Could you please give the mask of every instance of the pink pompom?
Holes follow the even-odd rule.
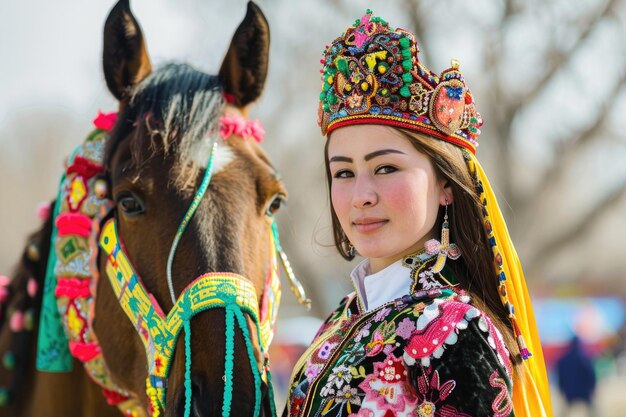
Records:
[[[38,289],[38,285],[35,279],[31,277],[28,281],[27,286],[27,291],[30,297],[33,298],[35,297]]]
[[[99,111],[97,116],[93,122],[95,127],[106,131],[110,131],[114,126],[117,120],[117,113],[115,112],[107,113],[103,113]]]
[[[10,327],[14,332],[18,332],[23,330],[24,326],[24,316],[22,312],[20,311],[15,311],[11,317],[10,322]]]
[[[0,275],[0,287],[5,287],[9,285],[10,283],[10,281],[8,277],[4,275]]]
[[[40,202],[37,207],[37,215],[40,220],[44,221],[49,218],[50,213],[50,209],[51,207],[50,202]]]
[[[9,294],[9,289],[6,287],[0,287],[0,304],[5,302],[8,298]]]

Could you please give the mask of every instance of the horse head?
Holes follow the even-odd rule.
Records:
[[[267,294],[268,277],[277,272],[272,219],[287,194],[271,162],[259,144],[263,132],[259,124],[246,119],[248,105],[261,96],[268,68],[269,26],[260,9],[250,1],[245,18],[236,31],[218,75],[205,74],[183,64],[169,64],[153,71],[140,26],[129,8],[128,0],[120,0],[110,13],[105,25],[103,62],[106,85],[119,102],[119,114],[105,146],[104,165],[112,207],[109,218],[117,246],[107,251],[107,236],[97,258],[98,276],[93,326],[112,380],[154,415],[214,416],[230,408],[230,415],[250,416],[269,411],[268,386],[263,370],[265,358],[258,325],[252,314],[229,313],[229,308],[198,308],[191,313],[183,311],[220,294],[206,295],[215,289],[211,285],[233,288],[240,285],[259,296]],[[117,253],[122,251],[132,270],[126,281],[111,285],[119,276]],[[139,282],[154,310],[142,310],[142,299],[124,299]],[[234,279],[225,283],[197,285],[198,278],[219,273]],[[163,359],[159,344],[166,346],[172,357]],[[162,322],[177,312],[169,327]],[[254,396],[262,384],[262,402]],[[127,309],[134,310],[135,318],[130,320]]]

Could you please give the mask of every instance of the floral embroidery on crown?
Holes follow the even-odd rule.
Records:
[[[372,15],[372,11],[368,9],[363,17],[359,19],[329,46],[324,51],[322,74],[322,91],[319,97],[319,124],[324,135],[339,127],[352,124],[378,123],[415,130],[452,143],[475,153],[482,120],[476,109],[472,94],[466,85],[457,60],[452,60],[451,67],[438,76],[418,61],[419,48],[413,34],[400,28],[394,29],[383,19]]]

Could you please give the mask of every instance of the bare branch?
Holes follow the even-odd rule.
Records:
[[[520,109],[535,99],[554,78],[557,73],[564,67],[581,47],[591,34],[596,26],[605,18],[611,16],[613,8],[617,0],[609,0],[595,17],[590,18],[578,35],[578,37],[570,48],[565,52],[558,50],[553,51],[547,55],[555,57],[551,66],[533,88],[520,98],[516,102],[509,111],[515,115]]]
[[[613,90],[614,93],[606,100],[598,111],[598,117],[588,126],[577,135],[568,140],[559,146],[555,151],[555,160],[542,176],[538,187],[532,193],[535,198],[520,198],[516,201],[522,211],[534,201],[541,201],[546,192],[550,192],[559,181],[566,169],[569,163],[580,153],[583,146],[602,136],[598,136],[611,114],[611,110],[620,97],[620,90],[626,87],[626,71]]]
[[[529,267],[529,272],[537,270],[542,267],[545,263],[558,252],[565,250],[570,242],[579,242],[581,237],[588,233],[597,219],[601,218],[603,214],[611,210],[626,194],[626,179],[623,180],[613,191],[609,193],[602,199],[597,202],[597,204],[576,222],[559,235],[556,235],[553,239],[542,242],[538,246],[535,253],[526,263]]]

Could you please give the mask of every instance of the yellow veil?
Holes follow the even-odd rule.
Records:
[[[469,170],[479,182],[480,197],[486,209],[485,221],[490,223],[490,235],[495,256],[499,253],[503,262],[498,266],[506,279],[500,282],[506,287],[506,293],[500,292],[504,302],[514,306],[514,315],[512,309],[510,318],[521,334],[517,338],[521,348],[527,346],[532,355],[522,362],[522,374],[513,376],[513,398],[515,415],[533,417],[551,417],[552,413],[548,380],[541,346],[534,315],[522,268],[495,195],[484,171],[474,154],[468,152],[464,152]]]

